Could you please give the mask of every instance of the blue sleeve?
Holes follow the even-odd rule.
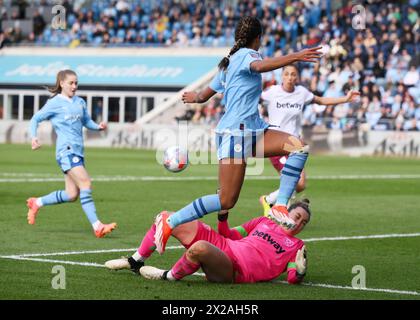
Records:
[[[243,61],[242,62],[241,69],[248,72],[253,72],[250,67],[251,63],[255,61],[259,61],[263,59],[262,58],[260,54],[256,51],[250,51],[246,53],[246,54]]]
[[[37,132],[38,124],[43,121],[49,119],[54,116],[55,112],[55,107],[52,101],[48,100],[46,104],[43,107],[43,108],[34,114],[30,121],[30,132],[31,138],[33,138],[37,136]]]
[[[82,98],[83,104],[83,115],[82,122],[84,126],[88,129],[93,130],[100,130],[99,127],[100,126],[93,121],[88,113],[86,104],[84,100]]]
[[[211,89],[218,93],[223,93],[225,88],[224,89],[223,82],[224,73],[223,71],[219,71],[215,76],[211,82],[209,86]]]

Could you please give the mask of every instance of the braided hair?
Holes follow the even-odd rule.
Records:
[[[235,32],[235,44],[231,49],[227,57],[224,57],[220,62],[218,66],[220,70],[226,70],[229,64],[230,57],[240,49],[249,46],[253,40],[262,35],[262,26],[260,22],[257,18],[249,16],[243,16],[239,21],[236,27]]]

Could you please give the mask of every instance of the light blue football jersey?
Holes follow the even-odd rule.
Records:
[[[45,120],[50,120],[57,135],[56,148],[56,158],[58,159],[67,154],[74,154],[83,157],[84,155],[83,130],[83,126],[92,130],[99,130],[99,125],[94,122],[88,113],[86,103],[82,98],[75,96],[73,98],[69,98],[60,94],[48,100],[42,109],[35,113],[30,122],[30,133],[32,138],[37,136],[37,128],[39,123]]]
[[[242,123],[245,129],[265,129],[267,125],[259,114],[258,105],[262,89],[262,78],[260,73],[255,72],[250,69],[250,65],[253,61],[262,60],[261,56],[257,51],[247,48],[241,48],[236,53],[231,56],[228,68],[224,71],[219,71],[210,84],[210,88],[219,93],[223,93],[223,100],[222,102],[225,106],[225,113],[217,125],[216,132],[220,133],[224,132],[228,132],[235,129],[239,129]]]

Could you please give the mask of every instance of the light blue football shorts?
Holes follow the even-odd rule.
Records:
[[[66,174],[69,170],[75,167],[80,166],[84,166],[84,158],[78,155],[74,154],[67,154],[62,156],[62,157],[57,159],[57,162],[62,171]]]
[[[226,158],[242,159],[246,160],[247,158],[256,156],[256,145],[259,140],[263,137],[265,132],[267,128],[260,129],[234,129],[227,132],[220,132],[216,133],[216,138],[217,156],[219,161]]]

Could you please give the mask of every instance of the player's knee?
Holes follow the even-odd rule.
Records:
[[[306,186],[306,182],[304,181],[299,181],[296,187],[297,194],[298,193],[299,193],[305,190]]]
[[[73,202],[77,200],[79,195],[79,193],[75,191],[76,192],[67,192],[67,194],[69,198],[69,202]]]
[[[298,138],[293,136],[289,136],[285,144],[284,145],[284,150],[290,153],[309,153],[309,145],[306,145],[302,140]]]
[[[238,197],[234,195],[221,195],[220,197],[221,209],[224,210],[228,210],[234,207],[237,201],[237,199]]]
[[[90,179],[88,178],[84,179],[81,179],[79,183],[79,188],[84,190],[89,189],[91,190],[92,188],[92,184]]]
[[[196,242],[187,250],[187,257],[191,259],[191,260],[195,260],[204,255],[208,252],[209,244],[209,243],[203,240],[200,240]]]

